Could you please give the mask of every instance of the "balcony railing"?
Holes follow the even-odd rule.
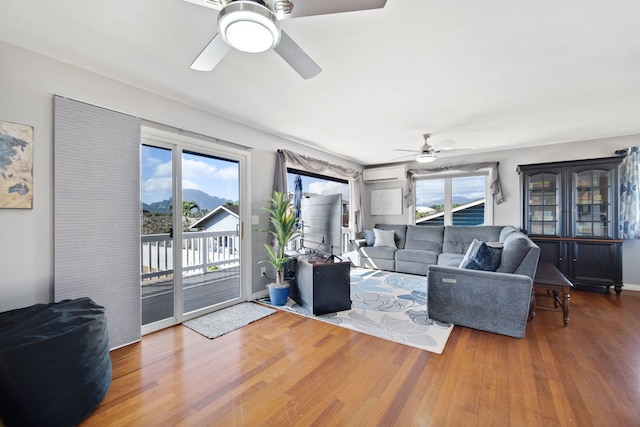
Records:
[[[183,234],[182,252],[182,267],[184,274],[199,274],[218,269],[239,266],[239,237],[236,230],[232,231],[206,232],[189,232]],[[173,238],[168,234],[150,234],[141,236],[141,280],[169,276],[174,273],[173,250]]]
[[[230,231],[209,232],[205,231],[183,233],[182,254],[182,267],[184,274],[202,274],[213,270],[239,266],[240,261],[239,254],[239,237],[236,230]],[[174,273],[174,261],[173,240],[171,236],[167,234],[150,234],[141,236],[141,280],[170,276]],[[341,255],[349,250],[350,229],[342,228]],[[298,240],[290,243],[289,251],[300,249]]]

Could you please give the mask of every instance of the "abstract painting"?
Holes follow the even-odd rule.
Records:
[[[21,209],[31,209],[33,205],[33,127],[8,122],[0,121],[0,208]]]

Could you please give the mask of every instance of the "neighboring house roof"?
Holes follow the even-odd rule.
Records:
[[[422,213],[431,213],[435,212],[435,209],[431,208],[432,207],[419,206],[417,208],[416,206],[416,211]]]
[[[458,206],[452,209],[452,214],[457,212],[466,210],[485,203],[485,199],[484,198],[462,205]],[[444,212],[440,212],[435,214],[424,217],[416,220],[416,225],[424,222],[432,221],[440,217],[444,216]]]
[[[217,216],[221,214],[231,215],[239,219],[239,205],[221,205],[208,213],[202,218],[193,224],[188,228],[193,229],[199,229],[206,226],[212,220]]]

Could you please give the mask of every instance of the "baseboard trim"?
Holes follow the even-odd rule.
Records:
[[[640,285],[626,284],[624,284],[622,289],[626,291],[640,291]]]

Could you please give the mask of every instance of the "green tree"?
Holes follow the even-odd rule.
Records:
[[[183,216],[187,217],[191,217],[192,216],[192,212],[194,209],[198,210],[200,209],[198,205],[195,201],[183,201],[182,204],[182,212]]]

